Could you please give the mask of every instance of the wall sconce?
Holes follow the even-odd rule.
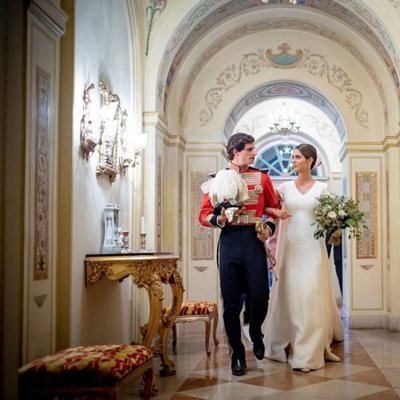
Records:
[[[129,167],[134,167],[139,164],[139,158],[143,155],[143,150],[146,144],[147,136],[146,134],[140,134],[134,138],[135,142],[134,149],[132,157],[129,156],[129,150],[123,145],[124,152],[123,150],[124,157],[121,159],[120,164],[121,174],[124,176]],[[125,136],[121,136],[121,138],[123,137]]]
[[[99,145],[98,149],[100,156],[99,163],[96,169],[96,175],[100,175],[103,174],[108,175],[111,182],[115,182],[118,172],[118,160],[119,142],[118,144],[122,117],[122,113],[119,96],[111,92],[111,91],[101,80],[99,84],[101,96],[101,111],[100,115],[101,119],[100,128],[100,138],[98,144]]]
[[[127,122],[128,114],[126,109],[122,109],[119,96],[111,91],[104,82],[99,81],[100,97],[100,122],[95,116],[93,99],[95,91],[95,86],[93,83],[85,87],[83,96],[84,104],[80,128],[81,149],[82,157],[87,160],[91,157],[97,148],[99,155],[99,162],[96,169],[96,175],[108,175],[111,182],[115,181],[118,174],[124,175],[130,166],[135,167],[139,162],[139,158],[145,145],[146,135],[140,134],[134,139],[138,139],[135,146],[131,146],[127,131]],[[99,140],[95,133],[99,128]]]
[[[94,127],[94,122],[95,116],[93,110],[93,98],[95,90],[95,86],[92,82],[89,86],[85,87],[83,95],[83,114],[81,119],[80,128],[80,145],[82,157],[87,160],[92,156],[98,143],[97,139],[93,131]]]

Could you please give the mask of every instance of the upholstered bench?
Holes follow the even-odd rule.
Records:
[[[172,325],[173,339],[172,343],[174,348],[176,347],[177,338],[176,329],[176,323],[200,321],[204,321],[206,326],[205,339],[205,346],[208,357],[211,353],[209,342],[211,327],[211,323],[213,320],[213,340],[216,347],[219,343],[216,335],[218,320],[218,307],[217,303],[208,301],[184,301],[181,306],[179,314],[176,319],[174,324]],[[164,317],[170,313],[171,305],[167,306],[162,308],[162,316]]]
[[[153,382],[153,374],[152,365],[153,351],[141,345],[100,345],[93,346],[70,348],[33,361],[19,369],[19,385],[20,399],[32,400],[52,399],[56,396],[61,396],[94,395],[98,398],[111,399],[115,400],[120,398],[122,386],[143,374],[144,388],[142,394],[145,399],[149,399],[151,395]]]

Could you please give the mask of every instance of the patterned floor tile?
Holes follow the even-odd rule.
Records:
[[[154,360],[155,380],[159,393],[157,400],[186,400],[223,399],[270,400],[389,400],[400,399],[400,333],[393,334],[383,330],[346,330],[345,341],[332,344],[332,351],[341,358],[341,362],[326,362],[325,367],[307,374],[293,371],[288,363],[282,363],[265,359],[260,361],[255,359],[250,345],[246,340],[246,359],[248,368],[245,375],[238,377],[232,375],[230,368],[230,358],[227,344],[221,332],[219,348],[212,348],[212,355],[208,358],[204,351],[204,331],[200,328],[195,332],[182,329],[176,351],[170,356],[177,368],[177,375],[163,378],[158,375],[159,360]],[[138,391],[140,382],[136,381],[124,391],[123,400],[139,400]]]

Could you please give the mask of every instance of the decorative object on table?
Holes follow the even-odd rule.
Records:
[[[207,356],[210,356],[211,352],[209,343],[211,328],[211,324],[213,321],[213,340],[216,347],[220,344],[216,335],[218,320],[218,306],[216,302],[206,301],[183,301],[179,313],[175,320],[174,324],[172,325],[173,339],[172,343],[174,348],[176,347],[177,339],[176,324],[179,323],[200,321],[204,321],[206,326],[205,339],[205,344]],[[165,318],[171,311],[171,305],[162,308],[162,318]]]
[[[115,204],[106,204],[104,211],[104,237],[102,251],[104,253],[120,253],[122,249],[123,245],[123,236],[122,227],[119,226],[119,206]]]
[[[122,230],[122,248],[121,253],[130,253],[131,251],[129,248],[129,231],[125,230]]]
[[[351,198],[347,198],[342,195],[323,195],[317,198],[318,204],[314,211],[316,220],[312,225],[316,225],[316,229],[314,233],[314,238],[318,239],[329,234],[330,238],[327,244],[339,245],[341,241],[341,234],[346,228],[348,231],[348,238],[361,238],[362,230],[368,228],[365,223],[364,218],[364,213],[358,209],[358,202]]]
[[[143,216],[141,217],[140,232],[140,251],[146,251],[146,230],[145,217]]]

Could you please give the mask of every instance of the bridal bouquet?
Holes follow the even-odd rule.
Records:
[[[316,225],[316,229],[314,233],[314,238],[318,239],[328,234],[330,237],[328,243],[334,245],[339,245],[341,240],[341,236],[337,237],[333,237],[332,233],[337,232],[341,233],[341,231],[347,228],[348,230],[348,238],[361,238],[361,228],[367,228],[364,221],[364,213],[358,209],[358,202],[351,198],[346,198],[341,195],[323,195],[318,198],[318,206],[314,209],[316,221],[311,225]]]

